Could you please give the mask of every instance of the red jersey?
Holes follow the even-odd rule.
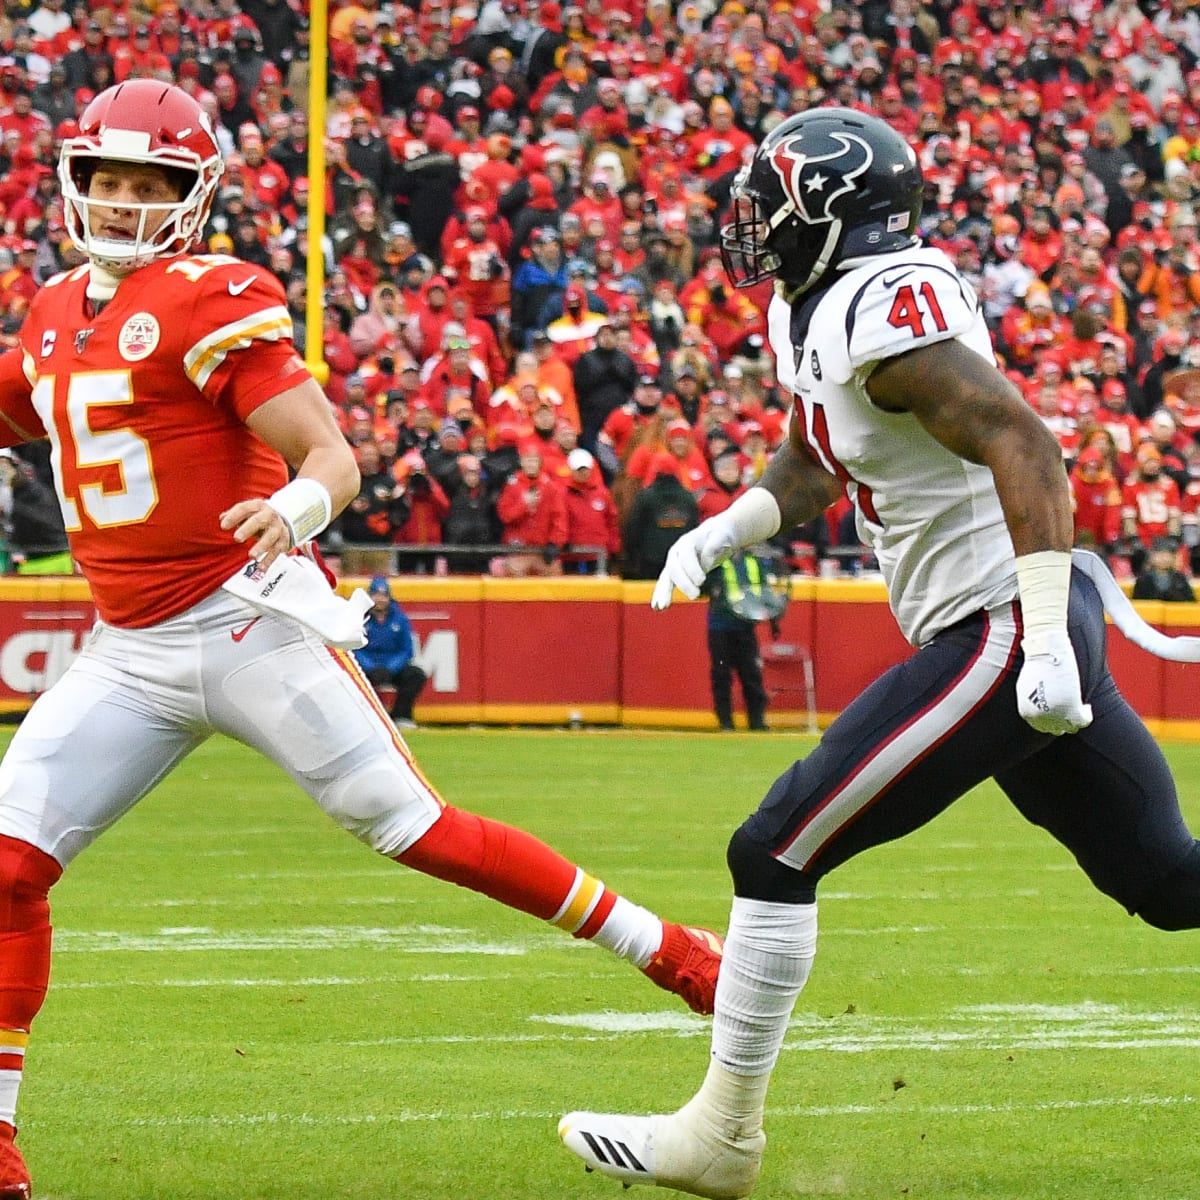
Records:
[[[1178,487],[1174,480],[1164,475],[1149,480],[1139,477],[1125,484],[1122,490],[1123,505],[1122,516],[1127,521],[1133,520],[1136,525],[1136,537],[1148,548],[1157,537],[1166,536],[1170,531],[1172,518],[1177,524],[1181,516],[1181,500]]]
[[[567,540],[568,521],[564,486],[543,469],[537,480],[519,472],[509,477],[499,495],[497,502],[497,514],[504,526],[502,542],[507,545],[545,546],[550,545],[563,546]]]
[[[88,580],[101,619],[113,625],[138,628],[156,624],[188,609],[215,590],[246,562],[246,548],[219,526],[219,515],[238,501],[270,495],[288,480],[283,458],[252,434],[244,422],[260,405],[310,377],[292,342],[292,326],[281,285],[269,272],[228,256],[180,256],[142,267],[120,283],[113,298],[94,316],[85,295],[90,270],[86,265],[50,279],[36,297],[20,335],[25,384],[6,378],[0,396],[0,417],[50,435],[56,485],[73,555]]]
[[[1084,532],[1090,533],[1098,547],[1102,548],[1112,544],[1119,538],[1122,506],[1121,491],[1112,475],[1105,470],[1095,481],[1086,481],[1076,469],[1070,476],[1075,535]]]

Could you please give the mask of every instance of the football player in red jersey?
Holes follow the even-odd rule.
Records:
[[[333,422],[327,399],[296,353],[283,288],[269,272],[237,259],[188,253],[204,226],[223,165],[208,117],[186,92],[156,81],[137,79],[96,96],[63,146],[59,171],[69,233],[89,262],[49,281],[33,302],[17,352],[0,358],[0,445],[49,437],[59,498],[76,560],[90,583],[100,620],[76,662],[30,710],[0,767],[0,1200],[29,1199],[29,1174],[12,1138],[27,1035],[46,993],[50,959],[49,890],[70,862],[209,735],[218,731],[254,747],[285,769],[335,821],[378,852],[424,873],[468,887],[611,949],[698,1010],[711,1010],[721,943],[714,935],[660,922],[527,834],[451,807],[428,783],[345,647],[357,644],[359,613],[337,598],[308,558],[294,556],[357,494],[359,478],[352,452]],[[297,588],[289,615],[252,588],[253,604],[232,589],[263,577]],[[332,612],[351,634],[329,632]]]

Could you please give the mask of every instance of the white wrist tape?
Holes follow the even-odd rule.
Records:
[[[762,486],[754,486],[733,502],[723,515],[731,524],[739,548],[769,539],[780,530],[782,519],[778,503],[772,493]]]
[[[1023,645],[1027,654],[1036,654],[1043,645],[1047,634],[1066,632],[1072,558],[1069,552],[1043,551],[1021,556],[1016,559],[1016,566],[1024,629]]]
[[[267,498],[266,503],[278,513],[288,527],[294,547],[313,538],[326,528],[332,518],[332,502],[328,490],[317,480],[307,477],[298,477]]]

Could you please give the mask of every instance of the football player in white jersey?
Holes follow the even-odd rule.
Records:
[[[844,490],[854,503],[860,535],[880,560],[895,617],[917,653],[870,685],[829,728],[815,751],[778,778],[757,810],[734,834],[727,852],[735,893],[718,985],[709,1070],[696,1096],[672,1115],[641,1117],[575,1111],[558,1129],[568,1147],[606,1175],[721,1199],[749,1195],[760,1171],[764,1098],[793,1007],[816,953],[818,881],[847,858],[922,826],[979,782],[994,777],[1022,814],[1067,845],[1096,887],[1155,928],[1178,929],[1200,926],[1200,852],[1180,813],[1173,781],[1160,749],[1113,683],[1105,658],[1104,606],[1116,617],[1121,595],[1095,556],[1073,556],[1070,497],[1059,445],[996,365],[976,295],[944,254],[917,244],[923,178],[911,147],[885,122],[853,110],[825,107],[790,117],[765,138],[733,187],[733,216],[720,235],[726,269],[739,287],[772,278],[776,288],[767,319],[780,380],[795,396],[789,436],[755,488],[675,543],[653,594],[654,608],[667,608],[676,589],[694,599],[707,573],[731,553],[816,516]],[[1196,647],[1157,649],[1151,633],[1140,642],[1166,657],[1194,659]]]

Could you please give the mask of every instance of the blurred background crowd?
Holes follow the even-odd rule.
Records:
[[[30,297],[50,275],[81,260],[65,236],[55,168],[58,146],[94,93],[124,78],[156,76],[186,87],[210,112],[228,164],[202,250],[259,263],[284,283],[301,349],[319,337],[329,372],[327,393],[363,471],[362,492],[323,540],[348,573],[615,573],[650,579],[679,532],[725,506],[758,476],[784,433],[789,399],[778,389],[764,335],[769,290],[732,290],[715,248],[733,177],[761,137],[788,114],[831,101],[879,113],[909,138],[925,169],[924,240],[945,250],[978,291],[1004,368],[1060,440],[1075,490],[1078,542],[1099,548],[1125,578],[1165,564],[1187,581],[1200,567],[1200,238],[1200,8],[1191,0],[954,1],[946,0],[587,0],[580,6],[542,0],[330,4],[326,128],[313,130],[308,114],[312,32],[305,4],[276,0],[90,4],[6,4],[0,38],[0,342],[15,346]],[[10,553],[20,570],[52,569],[64,559],[42,450],[20,448],[0,471]],[[845,505],[782,541],[793,571],[854,573],[870,567]],[[325,139],[325,232],[317,246],[308,239],[308,139]],[[321,330],[304,325],[308,255],[322,255],[326,282]]]

